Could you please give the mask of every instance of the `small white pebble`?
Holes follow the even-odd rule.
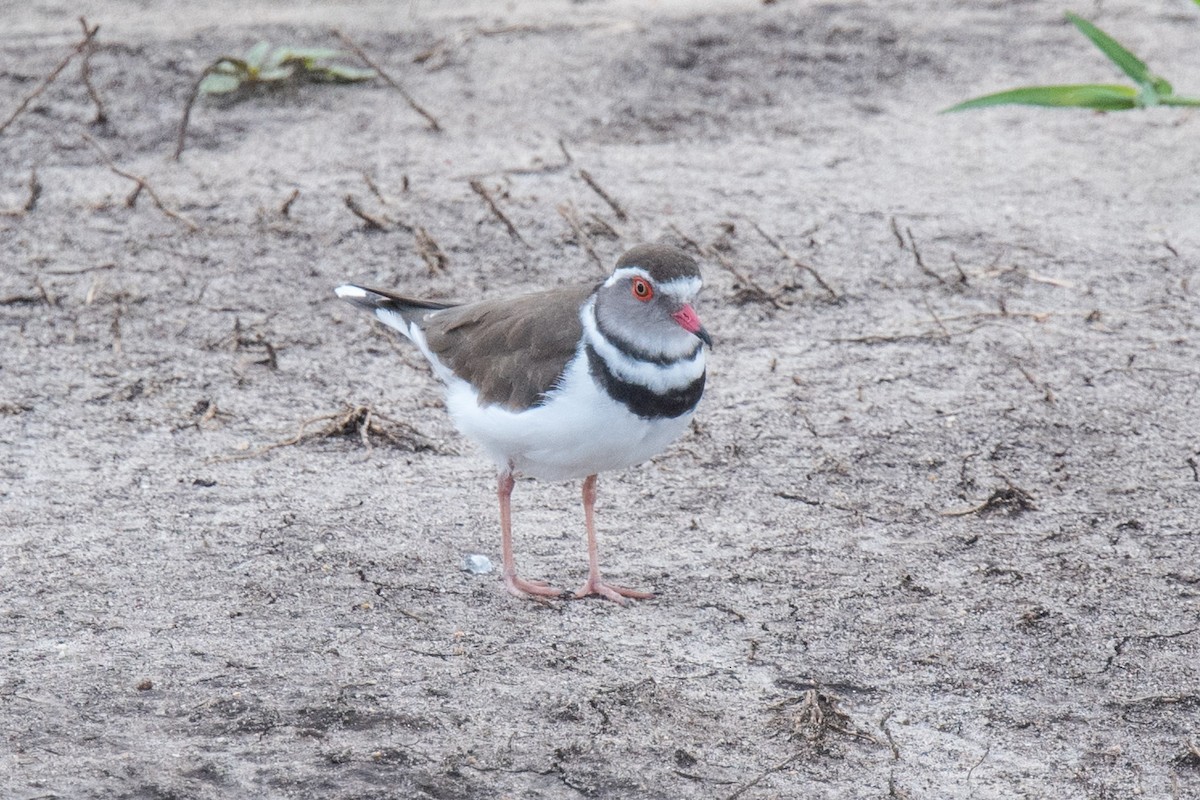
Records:
[[[486,574],[492,572],[495,567],[488,556],[481,554],[468,554],[462,559],[461,569],[472,574]]]

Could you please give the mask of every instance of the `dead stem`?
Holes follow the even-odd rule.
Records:
[[[556,207],[558,212],[568,224],[572,230],[577,242],[586,252],[590,258],[600,270],[602,274],[607,272],[602,260],[596,251],[590,238],[583,227],[573,203],[567,201]]]
[[[390,418],[365,405],[347,405],[340,411],[314,417],[302,421],[296,434],[284,440],[266,445],[253,451],[209,459],[209,463],[219,463],[246,460],[259,457],[275,449],[302,444],[312,440],[343,437],[357,437],[369,451],[372,447],[369,436],[374,435],[390,446],[409,452],[439,452],[436,444],[408,424]],[[308,429],[318,423],[325,423],[314,431]]]
[[[194,232],[200,229],[198,225],[186,216],[166,206],[150,184],[145,178],[123,170],[117,166],[107,152],[89,135],[85,133],[81,136],[97,153],[108,167],[116,174],[136,183],[136,188],[127,199],[126,204],[132,206],[141,190],[145,190],[159,210],[166,216],[186,226],[190,231]]]
[[[777,239],[769,234],[755,221],[751,220],[752,226],[767,242],[777,249],[782,256],[794,266],[810,274],[822,289],[828,293],[833,301],[837,302],[841,299],[837,292],[833,289],[813,267],[801,261],[787,250]]]
[[[588,171],[584,169],[580,169],[579,174],[585,183],[603,200],[610,206],[619,222],[627,220],[628,215],[618,202],[609,195],[598,183]]]
[[[483,184],[478,179],[471,179],[469,183],[472,190],[478,194],[485,202],[493,214],[499,221],[503,223],[510,235],[527,246],[529,246],[527,241],[523,238],[517,228],[498,206],[491,194]]]
[[[355,53],[359,58],[379,75],[387,84],[400,93],[410,107],[428,121],[431,130],[438,132],[442,130],[440,123],[434,116],[419,104],[415,100],[407,91],[372,59],[368,56],[360,46],[339,29],[334,28],[330,31],[347,47]]]
[[[107,123],[108,115],[99,95],[91,79],[91,71],[90,60],[96,49],[95,43],[92,38],[99,27],[89,28],[87,21],[84,17],[80,17],[79,21],[82,27],[87,45],[84,50],[81,65],[80,75],[89,96],[96,108],[96,113],[92,124],[101,126]]]
[[[294,203],[299,197],[301,192],[298,188],[294,188],[293,190],[281,205],[279,208],[279,214],[285,218],[290,218],[290,211]]]
[[[772,774],[783,770],[799,759],[804,754],[802,753],[796,753],[780,762],[765,770],[753,779],[740,787],[734,792],[726,796],[725,800],[735,800],[760,783],[767,777]]]
[[[908,237],[908,241],[916,264],[923,273],[932,277],[942,284],[946,284],[946,280],[936,272],[926,266],[915,240],[911,229],[906,227],[905,231]]]
[[[1033,496],[1028,492],[1010,483],[1008,487],[996,489],[985,501],[977,505],[966,509],[940,512],[942,516],[951,517],[956,517],[997,512],[1003,512],[1010,516],[1014,516],[1023,512],[1036,509]]]
[[[390,203],[384,195],[370,174],[364,171],[362,175],[364,182],[373,195],[384,205],[390,205]]]
[[[387,231],[387,224],[383,219],[370,214],[361,207],[355,197],[351,194],[347,194],[344,198],[344,203],[349,210],[356,216],[363,220],[367,230],[378,231]]]
[[[838,707],[836,697],[827,694],[816,688],[808,688],[799,698],[790,698],[776,705],[777,710],[795,705],[795,709],[789,716],[791,737],[803,739],[809,745],[818,744],[830,732],[839,734],[875,744],[879,743],[875,737],[857,728],[849,716]]]
[[[15,217],[23,216],[33,211],[43,191],[43,186],[39,179],[36,168],[31,168],[30,175],[27,185],[28,187],[28,195],[26,201],[19,207],[0,210],[0,216]]]
[[[192,420],[173,427],[172,432],[178,432],[191,428],[202,429],[205,424],[219,417],[232,418],[233,414],[221,410],[215,401],[207,399],[202,399],[196,403],[191,412]]]
[[[438,274],[444,272],[449,264],[448,258],[435,240],[424,227],[417,226],[414,232],[418,252],[428,267],[430,274]]]
[[[73,57],[81,53],[91,45],[94,38],[99,29],[98,25],[89,29],[81,17],[80,19],[84,27],[84,38],[76,44],[70,53],[66,55],[37,87],[24,97],[17,107],[4,122],[0,124],[0,135],[24,112],[32,101],[42,94],[67,66]]]

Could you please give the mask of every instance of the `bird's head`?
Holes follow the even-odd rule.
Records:
[[[691,355],[700,346],[698,340],[712,347],[712,339],[701,323],[692,305],[702,286],[702,280],[697,263],[679,248],[658,244],[645,244],[632,248],[620,258],[613,273],[598,290],[595,307],[597,323],[606,336],[620,342],[629,350],[653,358],[677,359]]]

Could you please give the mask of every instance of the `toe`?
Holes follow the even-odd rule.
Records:
[[[573,597],[578,599],[593,595],[597,595],[622,605],[626,605],[626,598],[642,600],[653,598],[653,593],[608,584],[602,581],[588,580]]]
[[[562,597],[563,591],[540,580],[528,580],[513,576],[505,576],[505,585],[510,594],[520,597],[534,596],[539,597]]]

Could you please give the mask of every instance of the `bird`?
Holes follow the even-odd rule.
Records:
[[[619,257],[611,274],[604,280],[461,304],[418,299],[349,283],[336,287],[335,295],[369,313],[413,342],[445,385],[446,407],[457,430],[483,450],[497,465],[503,580],[507,591],[515,596],[562,597],[565,593],[544,581],[518,577],[513,547],[511,497],[517,475],[548,481],[582,480],[589,575],[574,597],[598,596],[624,605],[627,599],[649,599],[654,594],[605,582],[600,571],[594,509],[598,473],[635,467],[656,455],[687,431],[705,387],[707,353],[713,342],[692,305],[703,284],[698,263],[682,249],[663,243],[636,245]]]

